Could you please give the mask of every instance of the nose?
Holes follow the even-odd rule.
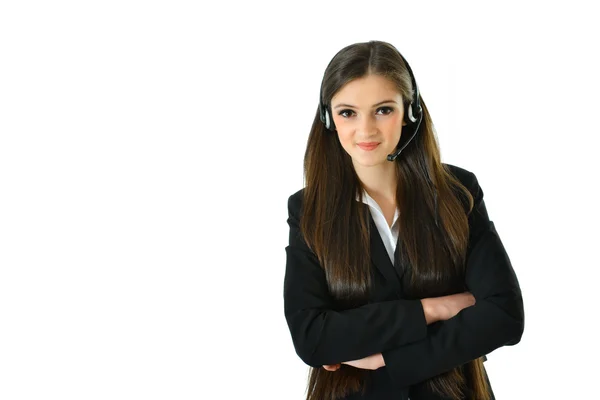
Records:
[[[376,118],[370,115],[366,115],[361,118],[359,125],[359,130],[367,136],[368,136],[376,132],[377,129],[376,124]]]

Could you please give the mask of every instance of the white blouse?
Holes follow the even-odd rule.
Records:
[[[391,228],[390,228],[380,207],[374,199],[363,189],[363,203],[368,204],[372,216],[392,263],[394,265],[394,255],[399,233],[399,227],[398,218],[400,213],[398,207],[396,209]],[[355,200],[359,200],[358,195]]]

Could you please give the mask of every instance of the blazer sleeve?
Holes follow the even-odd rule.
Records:
[[[483,192],[474,174],[469,172],[471,185],[470,190],[474,197],[474,206],[468,218],[470,230],[466,264],[466,285],[476,300],[476,304],[460,311],[455,317],[429,325],[427,337],[423,340],[382,352],[386,369],[394,381],[403,386],[408,386],[430,378],[475,359],[483,356],[502,346],[517,344],[521,339],[524,329],[524,311],[522,295],[518,281],[508,256],[493,223],[489,218],[483,198]]]
[[[328,289],[325,273],[313,251],[309,249],[300,232],[299,226],[300,200],[298,195],[292,195],[288,201],[289,245],[285,248],[287,257],[284,281],[284,310],[286,319],[297,355],[308,365],[318,368],[326,364],[334,364],[363,358],[380,352],[382,348],[393,348],[425,338],[427,334],[427,324],[423,308],[420,300],[396,300],[373,303],[346,310],[337,310]]]

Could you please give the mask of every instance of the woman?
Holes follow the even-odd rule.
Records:
[[[296,352],[310,368],[307,399],[495,399],[483,363],[486,354],[502,346],[519,343],[525,326],[521,290],[509,259],[485,207],[482,190],[473,172],[441,162],[432,121],[408,64],[392,45],[378,41],[349,45],[336,54],[324,72],[319,105],[308,140],[304,163],[306,186],[288,198],[290,232],[284,284],[284,312]]]

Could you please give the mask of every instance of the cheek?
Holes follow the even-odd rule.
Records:
[[[352,130],[343,128],[337,127],[337,131],[339,140],[343,147],[349,147],[353,145],[353,135]]]
[[[393,128],[400,127],[402,123],[402,119],[398,113],[394,113],[394,114],[387,117],[383,122],[384,125],[388,127]]]
[[[402,130],[403,126],[402,123],[403,121],[401,117],[397,115],[393,117],[391,116],[384,121],[383,120],[380,126],[382,131],[391,139],[396,140],[396,137],[402,134]]]

